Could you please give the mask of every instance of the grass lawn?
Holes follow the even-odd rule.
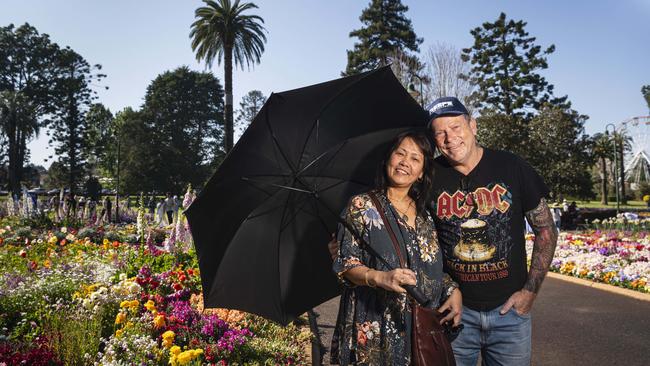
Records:
[[[607,208],[616,209],[616,201],[611,202],[607,205],[601,204],[599,200],[595,201],[576,201],[577,206],[580,208]],[[619,209],[641,209],[648,208],[647,204],[642,201],[628,201],[625,205],[621,204]]]

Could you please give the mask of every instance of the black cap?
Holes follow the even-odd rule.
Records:
[[[427,128],[431,121],[436,118],[443,116],[469,115],[469,113],[465,106],[455,97],[442,97],[437,99],[427,106],[426,108],[429,114],[427,125]]]

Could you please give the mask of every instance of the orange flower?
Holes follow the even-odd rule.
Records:
[[[62,246],[65,246],[67,242],[67,241],[66,239],[62,239],[60,242],[61,247]]]
[[[367,338],[365,332],[361,331],[363,330],[358,330],[357,339],[358,344],[362,346],[365,346],[367,342]]]

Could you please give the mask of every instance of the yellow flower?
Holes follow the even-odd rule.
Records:
[[[160,328],[164,326],[165,326],[165,317],[162,315],[156,315],[153,321],[155,329],[156,328]]]
[[[192,350],[193,359],[194,358],[196,358],[203,354],[203,350],[201,349],[196,349]]]
[[[52,236],[48,239],[48,243],[52,245],[57,243],[58,242],[58,238],[56,236]]]
[[[177,360],[179,365],[185,365],[189,363],[192,359],[192,351],[185,351],[177,355]]]
[[[125,322],[126,318],[126,314],[122,312],[119,312],[116,317],[115,322],[115,324],[121,324]]]
[[[172,348],[171,346],[170,353],[172,355],[177,355],[181,353],[181,348],[178,346],[173,346]]]
[[[118,338],[121,337],[122,333],[123,335],[124,330],[123,329],[119,329],[115,332],[115,336]]]
[[[150,300],[148,300],[144,305],[145,308],[150,311],[154,311],[156,309],[154,301]]]
[[[163,342],[162,340],[162,345],[166,348],[171,348],[173,344],[175,336],[175,334],[173,331],[169,330],[162,334]]]

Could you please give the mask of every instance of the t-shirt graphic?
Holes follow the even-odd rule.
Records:
[[[494,280],[508,276],[508,259],[512,245],[512,241],[508,231],[512,201],[512,195],[503,183],[498,183],[488,187],[479,187],[469,192],[463,192],[458,190],[452,195],[444,191],[436,197],[436,216],[441,220],[449,221],[453,229],[449,239],[456,243],[453,247],[453,256],[446,257],[446,265],[455,272],[456,276],[465,282],[488,281]]]
[[[433,196],[430,208],[434,216],[440,244],[444,252],[446,271],[460,284],[465,305],[477,310],[490,310],[502,304],[512,293],[521,289],[527,277],[524,231],[524,213],[536,207],[548,191],[541,178],[524,160],[510,153],[484,148],[482,157],[478,164],[467,176],[453,169],[442,157],[436,158]]]

